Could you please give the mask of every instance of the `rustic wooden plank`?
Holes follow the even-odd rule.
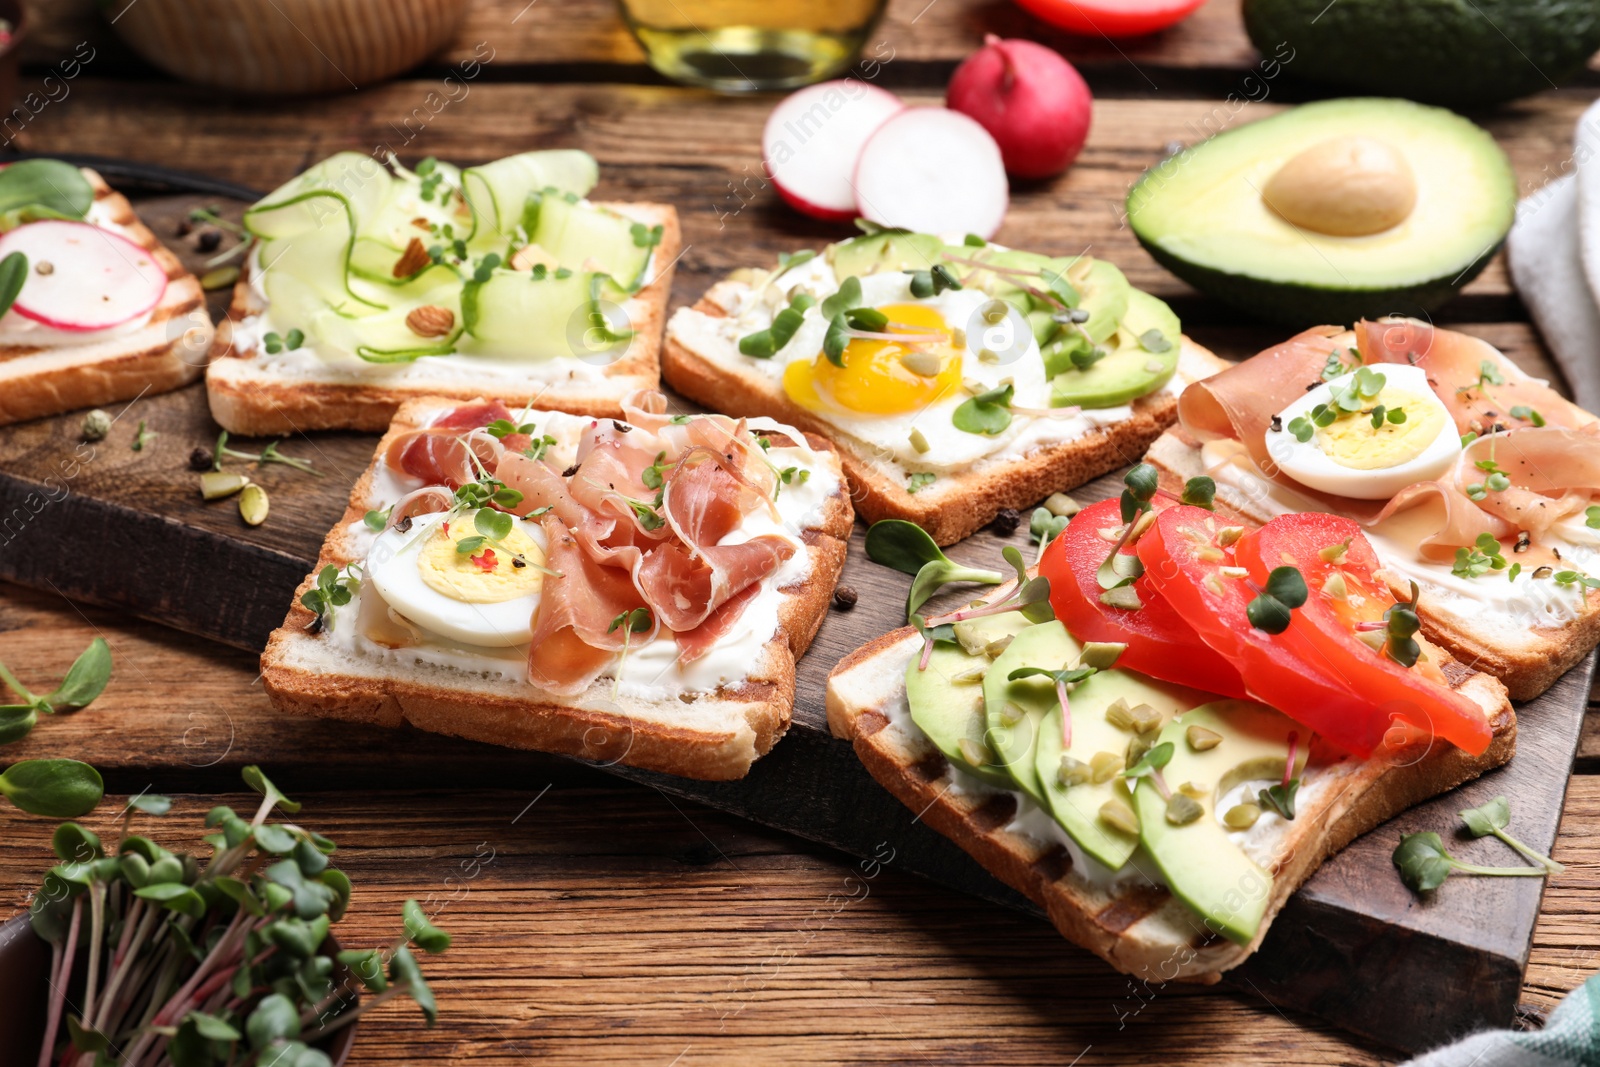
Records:
[[[535,780],[517,791],[296,794],[307,805],[299,819],[342,843],[338,859],[357,886],[356,903],[338,932],[351,945],[377,944],[393,936],[400,900],[416,896],[456,938],[450,953],[425,961],[441,1003],[441,1022],[432,1032],[401,1008],[379,1013],[361,1029],[352,1064],[423,1062],[666,1064],[670,1062],[839,1064],[893,1061],[990,1064],[1096,1064],[1379,1064],[1394,1058],[1379,1047],[1345,1037],[1292,1010],[1274,1012],[1253,991],[1167,986],[1119,1030],[1115,1007],[1127,1012],[1131,996],[1121,979],[1094,959],[1063,944],[1044,924],[908,878],[892,859],[869,878],[857,862],[698,806],[670,803],[629,785],[544,788]],[[1575,778],[1556,856],[1570,867],[1551,884],[1523,997],[1530,1009],[1547,1008],[1596,967],[1592,935],[1600,889],[1600,777]],[[0,869],[4,900],[18,907],[48,862],[48,821],[2,816],[8,833]],[[165,844],[179,847],[198,833],[199,816],[214,802],[247,803],[231,789],[224,796],[182,796],[171,816],[140,822]],[[110,823],[110,803],[90,826]]]
[[[425,105],[431,82],[401,82],[319,103],[317,125],[307,132],[304,103],[231,101],[202,90],[167,84],[139,85],[85,77],[75,88],[74,106],[43,114],[18,137],[30,150],[68,152],[91,146],[102,154],[187,169],[258,187],[272,186],[336,150],[389,147],[408,159],[430,153],[460,161],[481,160],[528,148],[570,146],[591,150],[603,163],[599,197],[658,200],[674,204],[682,217],[687,248],[678,268],[673,301],[691,303],[712,280],[735,267],[765,262],[779,252],[844,236],[849,228],[803,219],[782,205],[760,174],[759,133],[771,99],[716,97],[688,90],[640,86],[543,86],[483,83],[433,116]],[[1238,318],[1195,294],[1148,258],[1120,219],[1127,186],[1173,142],[1191,142],[1225,122],[1270,115],[1278,105],[1250,104],[1237,114],[1209,99],[1098,100],[1094,128],[1080,161],[1062,179],[1018,190],[1000,240],[1058,254],[1090,250],[1117,263],[1137,285],[1173,301],[1190,323],[1233,323]],[[1570,129],[1592,93],[1550,92],[1495,112],[1486,122],[1509,152],[1525,189],[1538,188],[1570,155]],[[1445,322],[1523,319],[1499,259],[1438,317]],[[132,92],[139,93],[137,110],[116,106]]]

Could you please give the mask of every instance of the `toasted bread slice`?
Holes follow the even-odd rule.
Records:
[[[1561,626],[1535,626],[1503,613],[1484,611],[1483,606],[1465,597],[1441,596],[1425,588],[1417,610],[1426,637],[1449,651],[1458,662],[1501,680],[1513,700],[1528,700],[1538,696],[1600,644],[1600,590],[1588,590],[1580,615]],[[1160,470],[1165,487],[1175,490],[1191,477],[1205,473],[1199,442],[1177,425],[1153,443],[1145,459]],[[1273,517],[1264,502],[1218,480],[1215,501],[1219,510],[1261,524]],[[1385,572],[1396,598],[1410,600],[1410,581],[1398,571]]]
[[[1477,703],[1494,728],[1490,747],[1476,758],[1440,741],[1422,753],[1412,746],[1392,758],[1323,763],[1314,755],[1293,823],[1277,822],[1281,832],[1272,845],[1270,898],[1256,938],[1247,946],[1214,936],[1197,915],[1156,882],[1137,876],[1107,880],[1075,868],[1056,824],[1027,796],[994,788],[956,770],[909,717],[904,672],[922,644],[914,630],[902,629],[880,637],[845,657],[831,673],[827,690],[828,721],[834,735],[848,739],[873,777],[930,825],[974,856],[988,871],[1042,907],[1062,935],[1127,973],[1205,983],[1214,982],[1254,951],[1288,896],[1327,858],[1358,836],[1413,805],[1471,779],[1512,758],[1517,720],[1503,688],[1495,679],[1453,663],[1442,665],[1456,690]]]
[[[466,400],[481,397],[516,405],[533,401],[536,406],[599,417],[621,416],[621,398],[638,389],[655,389],[659,383],[659,347],[675,262],[682,242],[676,210],[667,204],[609,203],[599,205],[650,226],[661,225],[664,233],[653,254],[651,281],[621,305],[635,336],[620,357],[599,368],[574,359],[565,376],[534,372],[525,377],[463,373],[460,364],[451,366],[451,357],[425,357],[408,364],[368,364],[349,368],[324,365],[309,371],[292,369],[255,347],[255,341],[234,345],[236,325],[267,309],[247,269],[237,283],[226,319],[218,327],[206,384],[212,416],[228,432],[256,436],[329,429],[383,432],[406,400],[429,396]]]
[[[292,712],[395,727],[403,725],[505,746],[554,752],[708,780],[738,779],[782,737],[790,722],[795,690],[795,661],[811,643],[825,614],[844,561],[853,515],[843,479],[799,536],[809,550],[804,578],[780,589],[775,632],[758,648],[743,679],[706,692],[667,693],[650,699],[613,691],[613,679],[602,677],[575,699],[538,691],[517,675],[516,663],[487,657],[466,669],[409,659],[404,652],[359,652],[307,630],[315,615],[298,601],[325,566],[342,567],[365,558],[372,539],[362,524],[367,510],[389,507],[397,494],[379,468],[391,439],[424,424],[436,413],[456,406],[448,397],[408,400],[377,448],[374,462],[354,486],[348,509],[325,541],[315,570],[300,587],[282,627],[274,632],[262,657],[263,681],[274,706]],[[824,440],[808,441],[835,468],[836,458]]]
[[[0,343],[0,425],[172,391],[198,379],[208,363],[214,332],[199,282],[138,218],[126,198],[112,189],[96,171],[82,168],[96,196],[87,220],[125,237],[150,253],[169,279],[165,292],[145,323],[136,329],[99,331],[85,343],[42,346]]]
[[[1119,467],[1136,462],[1147,446],[1176,419],[1177,396],[1184,384],[1226,368],[1229,364],[1184,336],[1177,374],[1168,387],[1132,402],[1132,417],[1109,426],[1095,427],[1074,440],[1035,447],[1024,454],[991,456],[956,474],[941,474],[933,483],[914,492],[907,491],[908,471],[889,456],[794,403],[765,373],[691,349],[673,330],[679,316],[691,312],[722,319],[737,302],[737,282],[722,282],[690,309],[680,309],[668,325],[661,358],[663,378],[679,393],[719,411],[737,415],[765,415],[832,440],[839,449],[858,511],[869,523],[888,518],[906,519],[924,527],[940,546],[957,542],[986,525],[1003,509],[1029,507],[1054,492],[1068,490]]]

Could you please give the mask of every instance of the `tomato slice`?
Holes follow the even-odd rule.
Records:
[[[1126,37],[1148,34],[1168,27],[1187,17],[1204,4],[1205,0],[1018,0],[1019,5],[1044,21],[1076,33],[1089,36]]]
[[[1283,712],[1335,745],[1365,758],[1381,743],[1391,724],[1388,715],[1372,700],[1351,689],[1321,658],[1302,658],[1277,637],[1252,627],[1245,608],[1257,593],[1251,583],[1223,572],[1225,568],[1238,568],[1234,546],[1222,546],[1217,535],[1224,526],[1210,511],[1182,504],[1162,511],[1153,526],[1138,540],[1138,554],[1146,569],[1145,576],[1186,622],[1192,624],[1203,641],[1238,668],[1252,697]]]
[[[1298,568],[1312,595],[1292,616],[1289,627],[1277,640],[1298,658],[1322,664],[1391,718],[1401,718],[1429,736],[1439,737],[1474,755],[1486,750],[1493,732],[1479,705],[1451,690],[1440,668],[1438,651],[1425,648],[1417,663],[1409,669],[1360,638],[1357,627],[1367,623],[1367,632],[1379,634],[1385,611],[1397,602],[1385,583],[1373,574],[1382,566],[1356,523],[1345,517],[1316,513],[1282,515],[1240,540],[1235,555],[1256,582],[1264,582],[1272,569],[1288,564]],[[1342,598],[1323,591],[1331,578],[1344,587]],[[1347,544],[1337,562],[1322,558],[1324,549],[1331,554]]]
[[[1100,532],[1121,527],[1119,500],[1110,498],[1083,509],[1045,550],[1038,569],[1050,582],[1052,608],[1068,630],[1077,640],[1125,643],[1127,647],[1117,664],[1150,676],[1230,697],[1246,697],[1246,688],[1236,668],[1203,641],[1144,575],[1131,583],[1143,607],[1136,609],[1115,608],[1102,603],[1096,573],[1113,546]],[[1121,550],[1130,556],[1135,550],[1130,544]]]

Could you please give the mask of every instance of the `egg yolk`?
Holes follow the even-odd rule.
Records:
[[[785,368],[784,387],[788,397],[809,410],[826,411],[833,407],[864,414],[900,414],[917,411],[960,388],[962,357],[947,341],[914,345],[888,340],[857,338],[848,341],[839,367],[820,352],[813,361],[794,360]],[[943,316],[926,305],[898,304],[878,308],[890,319],[884,333],[950,333]]]
[[[536,593],[541,589],[545,556],[537,543],[518,525],[499,543],[486,541],[468,551],[459,551],[461,541],[479,536],[470,516],[458,516],[435,530],[418,554],[418,569],[423,582],[437,592],[453,600],[468,603],[499,603]]]
[[[1335,463],[1354,470],[1377,470],[1395,467],[1418,457],[1435,441],[1444,426],[1447,414],[1434,396],[1424,397],[1406,390],[1384,388],[1372,402],[1372,406],[1381,405],[1388,411],[1403,410],[1406,416],[1405,422],[1396,423],[1386,420],[1374,429],[1370,415],[1358,413],[1338,419],[1327,427],[1319,428],[1316,435],[1316,446]]]

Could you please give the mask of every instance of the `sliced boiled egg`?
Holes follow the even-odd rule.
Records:
[[[1265,437],[1269,456],[1286,475],[1314,490],[1357,499],[1388,499],[1410,484],[1437,479],[1453,465],[1461,452],[1460,439],[1450,414],[1428,383],[1426,373],[1421,367],[1387,364],[1361,368],[1318,385],[1278,413]]]
[[[1008,432],[990,436],[958,430],[952,421],[955,410],[974,393],[1012,384],[1014,407],[1045,408],[1051,403],[1042,360],[1026,318],[979,290],[949,290],[923,300],[910,296],[904,275],[873,275],[861,281],[868,305],[880,312],[887,323],[871,337],[851,337],[837,365],[821,349],[826,326],[817,310],[808,311],[806,323],[783,352],[782,388],[791,401],[874,448],[880,455],[919,470],[967,465],[1005,446],[1028,420],[1017,417]]]
[[[466,644],[487,647],[503,647],[528,643],[544,575],[544,532],[535,522],[514,519],[510,532],[497,542],[486,539],[475,526],[473,514],[438,513],[415,518],[409,530],[388,529],[375,540],[365,567],[366,578],[392,609],[416,624],[440,636]]]

